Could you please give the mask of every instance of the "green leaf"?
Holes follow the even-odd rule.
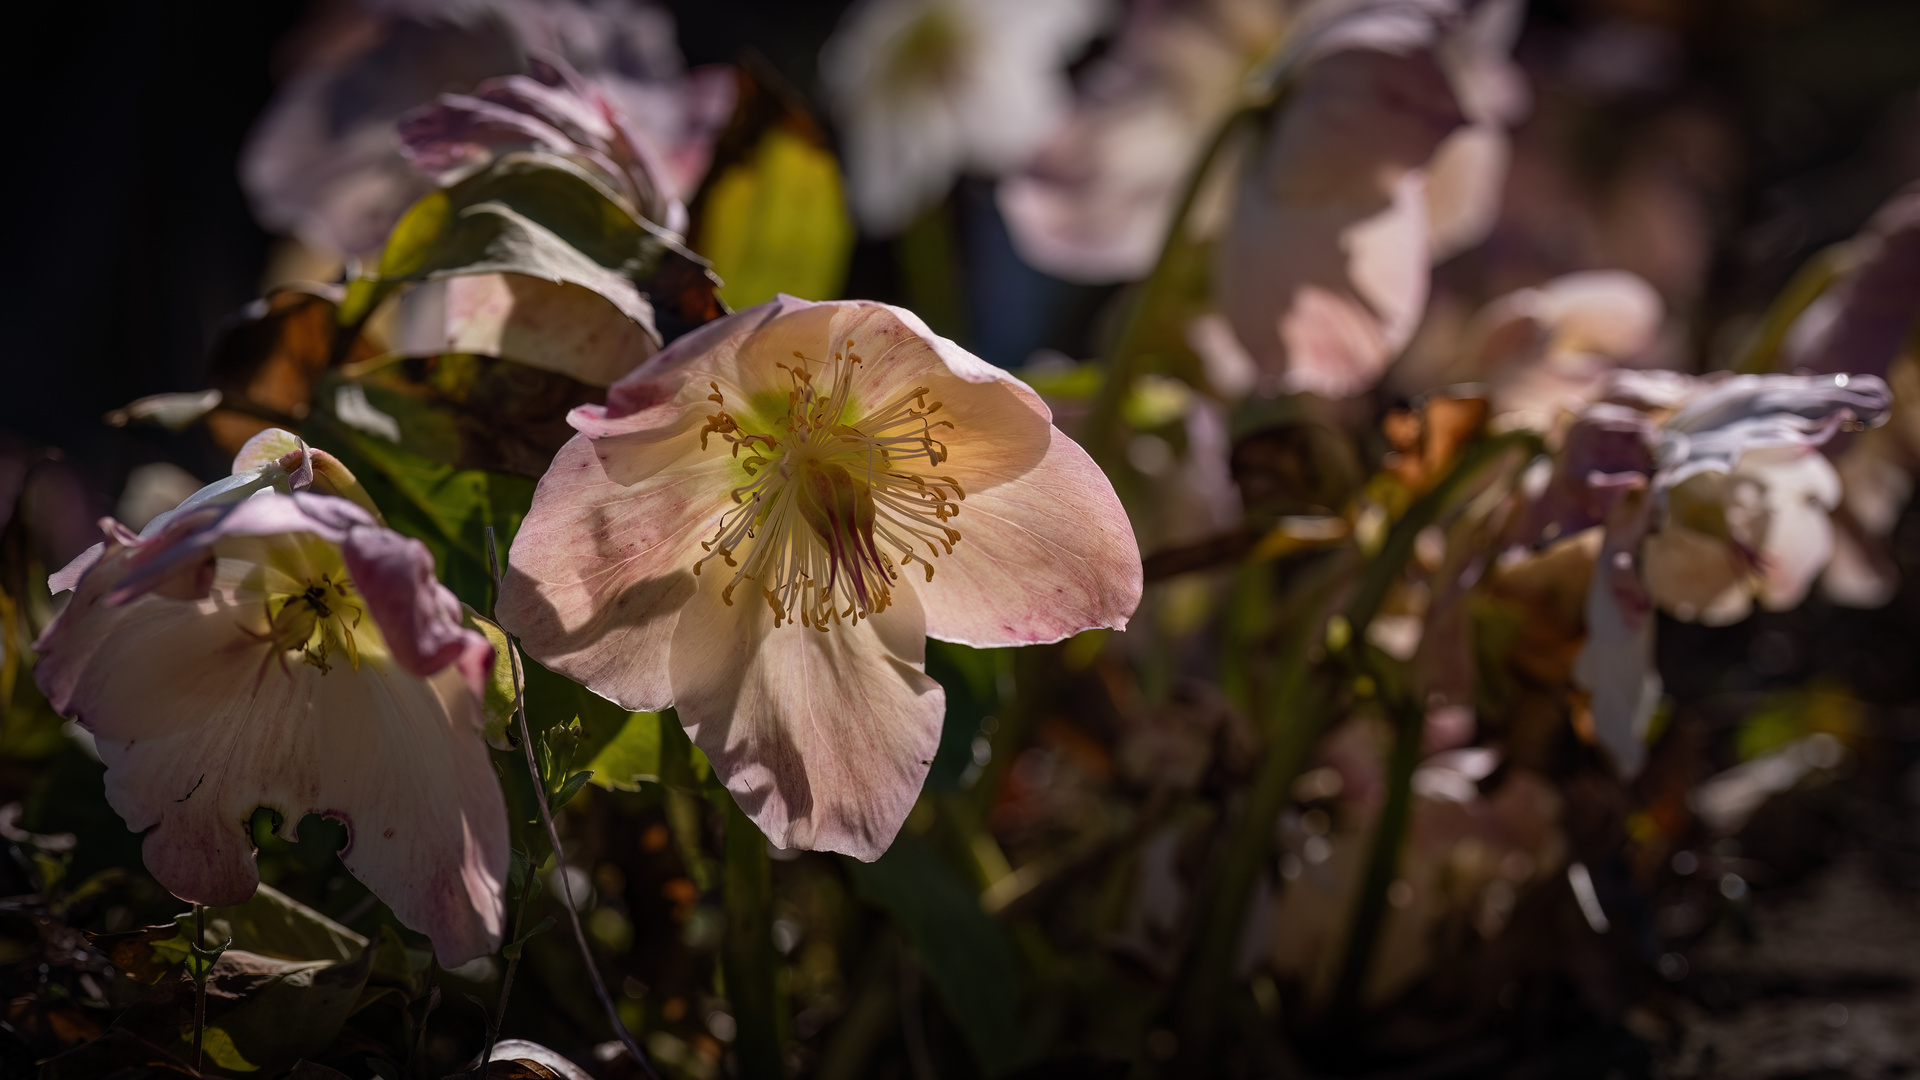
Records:
[[[662,714],[650,712],[632,713],[609,742],[589,761],[594,783],[608,790],[637,791],[641,782],[661,782]]]
[[[320,412],[308,419],[313,441],[344,461],[382,510],[391,528],[423,541],[435,557],[442,581],[466,604],[478,611],[492,610],[493,588],[486,557],[485,530],[492,526],[502,546],[501,555],[529,508],[536,482],[530,478],[456,467],[361,434]]]
[[[289,962],[234,949],[221,959],[209,984],[208,1036],[217,1028],[229,1041],[236,1059],[267,1070],[281,1070],[300,1058],[318,1056],[332,1043],[362,999],[373,963],[374,950],[366,947],[352,962]],[[183,1034],[190,1042],[192,1030],[190,1020]],[[223,1062],[225,1069],[243,1068]]]
[[[831,299],[840,295],[854,243],[855,228],[846,210],[838,162],[812,131],[784,123],[767,127],[746,158],[721,170],[703,195],[699,227],[700,247],[724,282],[719,297],[735,309],[758,304],[782,292],[810,299]]]
[[[911,941],[922,964],[987,1075],[1004,1074],[1026,1061],[1026,1042],[1018,1017],[1020,973],[1014,948],[1002,927],[982,911],[976,894],[929,846],[909,836],[902,836],[878,861],[868,864],[842,859],[861,898],[887,911]]]
[[[368,939],[269,886],[261,884],[252,898],[241,905],[207,908],[205,913],[208,936],[215,940],[231,938],[233,948],[292,962],[323,961],[349,964],[367,950]],[[193,918],[190,912],[177,918],[183,934],[191,941]]]
[[[512,740],[509,733],[514,723],[518,696],[515,688],[510,642],[503,630],[489,619],[480,617],[468,606],[464,614],[463,624],[484,635],[494,648],[494,661],[486,683],[482,706],[484,720],[483,735],[491,747],[503,751],[511,748]]]
[[[652,308],[633,280],[652,272],[668,245],[664,238],[632,216],[598,180],[576,164],[554,155],[530,152],[504,155],[485,170],[445,190],[432,193],[410,208],[393,230],[374,275],[351,282],[339,316],[344,325],[358,324],[401,283],[474,273],[506,272],[585,287],[603,296],[635,322],[652,329]]]
[[[590,770],[571,774],[549,797],[549,807],[551,811],[557,812],[575,797],[593,776]]]

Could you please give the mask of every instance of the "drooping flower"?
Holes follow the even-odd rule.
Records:
[[[1637,772],[1642,755],[1641,737],[1660,693],[1652,659],[1655,606],[1682,620],[1721,625],[1747,617],[1755,601],[1774,611],[1798,605],[1833,553],[1831,512],[1839,497],[1838,477],[1818,450],[1844,428],[1883,423],[1891,396],[1884,382],[1871,376],[1740,376],[1692,378],[1667,372],[1621,372],[1614,374],[1607,394],[1575,420],[1532,520],[1538,534],[1551,539],[1603,524],[1606,532],[1587,598],[1587,640],[1575,669],[1576,680],[1591,691],[1595,733],[1625,773]]]
[[[294,70],[256,124],[241,157],[240,176],[256,215],[268,228],[293,234],[318,251],[346,257],[375,253],[405,208],[432,188],[431,183],[407,162],[393,133],[396,119],[451,89],[472,89],[485,80],[527,70],[529,55],[546,55],[565,61],[625,117],[664,167],[658,186],[670,203],[691,192],[706,171],[714,138],[732,110],[735,82],[725,67],[685,71],[668,13],[648,4],[590,5],[564,0],[493,0],[396,4],[381,0],[360,0],[330,7],[301,32]]]
[[[1464,369],[1447,373],[1446,381],[1474,381],[1488,385],[1495,426],[1552,432],[1563,417],[1599,397],[1614,369],[1643,366],[1654,344],[1666,311],[1657,290],[1636,275],[1620,271],[1590,271],[1566,275],[1498,298],[1477,314],[1464,333]]]
[[[488,79],[468,94],[447,94],[399,118],[398,131],[403,154],[419,171],[443,187],[454,185],[509,154],[534,152],[564,160],[586,172],[628,214],[678,233],[686,228],[686,214],[655,151],[605,94],[558,61],[533,57],[529,74]],[[399,297],[390,349],[405,356],[467,352],[503,358],[605,388],[659,348],[659,335],[651,302],[621,282],[612,294],[530,273],[496,271],[453,275],[417,283]]]
[[[569,419],[580,433],[557,456],[512,547],[500,619],[542,663],[635,711],[672,707],[744,809],[778,846],[837,850],[871,860],[887,848],[920,789],[940,734],[945,692],[923,673],[926,636],[983,647],[1055,641],[1093,626],[1123,627],[1141,596],[1141,566],[1135,541],[1111,486],[1086,454],[1051,425],[1049,411],[1026,385],[930,332],[911,312],[862,301],[813,304],[783,296],[685,335],[609,390],[608,405],[577,408]]]
[[[1524,89],[1505,54],[1517,29],[1517,5],[1501,0],[1472,4],[1450,0],[1407,1],[1374,5],[1324,3],[1308,9],[1279,63],[1290,88],[1274,113],[1273,126],[1241,182],[1214,253],[1214,296],[1239,345],[1259,368],[1261,391],[1302,390],[1336,398],[1367,388],[1410,340],[1426,304],[1430,264],[1481,239],[1493,223],[1506,163],[1505,128],[1525,105]]]
[[[1297,4],[1290,0],[1174,0],[1134,6],[1116,45],[1085,75],[1083,88],[1072,110],[1024,169],[1000,182],[996,199],[1020,256],[1032,266],[1068,280],[1098,283],[1142,278],[1151,270],[1169,230],[1184,184],[1199,162],[1210,135],[1232,110],[1247,75],[1283,38]]]
[[[502,934],[507,842],[505,806],[481,736],[481,692],[493,653],[484,636],[462,626],[460,603],[437,580],[425,545],[384,529],[370,512],[347,498],[313,493],[313,456],[291,436],[274,430],[254,441],[295,445],[295,451],[258,463],[243,452],[234,477],[203,490],[135,536],[110,518],[101,522],[108,540],[49,583],[74,597],[38,640],[35,677],[55,708],[90,730],[106,769],[107,799],[132,830],[144,832],[144,861],[159,883],[184,900],[212,905],[243,903],[259,884],[248,820],[258,807],[276,810],[288,840],[308,813],[337,818],[350,830],[342,860],[405,924],[429,935],[442,965],[455,966],[494,950]]]
[[[940,198],[960,172],[971,169],[994,176],[1022,166],[1065,114],[1070,98],[1065,65],[1098,29],[1105,10],[1100,0],[864,0],[852,8],[821,53],[820,71],[845,134],[851,199],[857,217],[868,231],[883,235],[902,229],[921,209]]]

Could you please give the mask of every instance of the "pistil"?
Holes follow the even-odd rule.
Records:
[[[864,362],[847,340],[823,366],[795,351],[796,365],[780,364],[790,382],[786,413],[774,424],[780,433],[748,432],[726,408],[725,396],[715,383],[708,399],[720,407],[699,434],[704,449],[713,435],[725,441],[751,481],[732,490],[733,509],[725,513],[693,572],[717,556],[735,573],[720,594],[727,605],[743,582],[752,581],[774,613],[776,628],[792,622],[823,631],[843,622],[855,624],[888,608],[902,566],[919,561],[931,582],[935,557],[951,553],[962,534],[951,525],[966,494],[953,477],[916,471],[936,469],[948,459],[948,446],[936,434],[955,429],[951,421],[934,418],[942,403],[928,400],[930,387],[916,386],[850,422],[853,374]],[[816,383],[815,367],[826,368],[825,389]]]

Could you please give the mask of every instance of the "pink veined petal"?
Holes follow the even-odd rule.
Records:
[[[1094,626],[1124,629],[1141,598],[1143,575],[1138,546],[1123,508],[1104,474],[1080,447],[1048,424],[1044,455],[1024,473],[997,484],[970,487],[955,522],[963,537],[951,553],[934,558],[931,582],[914,575],[913,588],[923,597],[929,636],[981,648],[1056,641]]]
[[[485,682],[493,666],[494,649],[485,636],[462,625],[463,613],[458,599],[436,579],[432,555],[422,542],[385,529],[361,527],[349,530],[340,548],[355,586],[401,668],[423,679],[452,665],[478,698],[484,695]]]
[[[939,741],[945,706],[944,690],[924,673],[924,618],[912,586],[903,582],[893,590],[893,605],[876,617],[824,633],[793,623],[774,631],[769,607],[750,598],[725,607],[718,597],[726,578],[708,575],[673,638],[671,664],[679,717],[744,811],[777,847],[837,851],[871,862],[887,849],[916,800]]]
[[[266,626],[261,597],[242,588],[247,567],[240,563],[200,600],[175,600],[148,593],[116,607],[105,602],[129,562],[126,551],[112,549],[36,646],[43,654],[34,674],[56,708],[92,730],[107,769],[107,799],[132,830],[146,832],[144,859],[161,884],[185,900],[210,904],[242,903],[259,881],[246,822],[255,808],[268,805],[283,815],[282,834],[292,837],[302,816],[318,813],[344,821],[352,837],[342,859],[407,925],[430,935],[442,965],[456,966],[497,948],[505,919],[500,894],[507,862],[506,811],[481,738],[478,701],[453,669],[423,681],[382,657],[364,654],[357,670],[342,659],[327,674],[305,663],[278,664],[256,635]]]
[[[720,442],[703,452],[692,428],[668,426],[669,438],[655,439],[652,431],[594,440],[580,434],[563,447],[537,489],[532,506],[513,543],[499,607],[499,619],[539,661],[632,710],[658,710],[674,702],[666,658],[680,610],[696,589],[692,566],[702,553],[699,547],[730,503],[729,493],[740,475]]]

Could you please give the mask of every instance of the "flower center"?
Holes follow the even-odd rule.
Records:
[[[731,492],[734,508],[726,512],[693,571],[717,557],[735,572],[721,594],[727,605],[743,581],[753,582],[774,612],[776,628],[792,622],[824,631],[844,621],[853,624],[887,609],[900,567],[918,561],[931,582],[934,558],[951,551],[962,535],[950,525],[965,494],[953,477],[931,474],[949,455],[935,432],[955,427],[950,421],[929,419],[942,405],[927,400],[928,386],[910,388],[851,422],[853,372],[863,364],[849,339],[822,365],[795,351],[796,365],[781,364],[791,383],[785,413],[768,433],[746,431],[729,411],[717,383],[708,399],[720,406],[699,435],[704,449],[712,435],[720,435],[751,480]]]
[[[353,633],[364,613],[347,581],[334,581],[332,574],[322,574],[301,592],[272,595],[265,601],[268,629],[253,636],[272,645],[271,655],[279,657],[284,666],[288,652],[299,652],[304,662],[319,668],[323,675],[331,670],[329,656],[337,649],[345,652],[352,667],[358,668],[360,652]]]

